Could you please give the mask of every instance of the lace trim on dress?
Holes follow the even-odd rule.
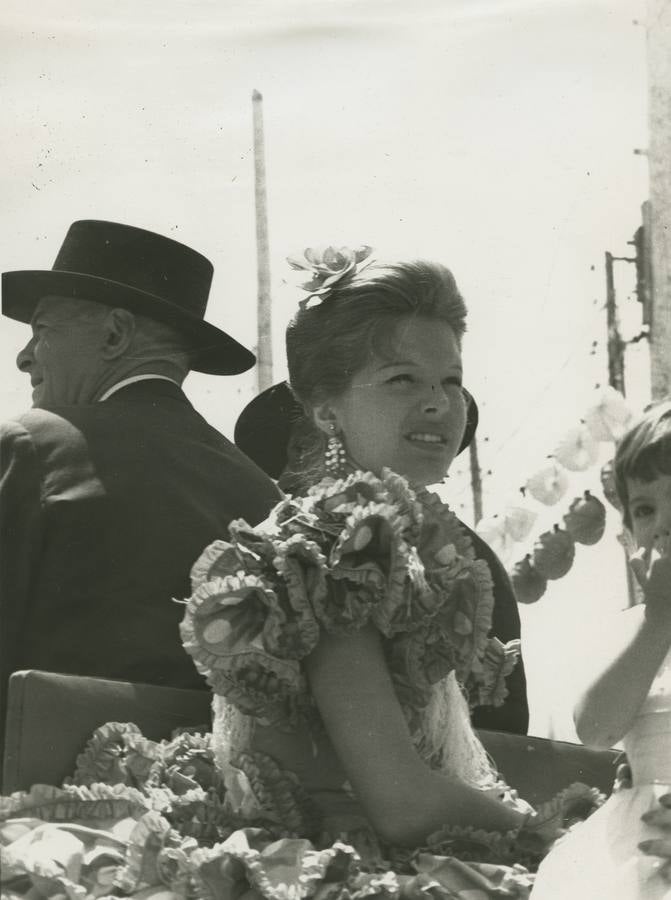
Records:
[[[484,789],[493,788],[499,784],[499,775],[478,737],[472,729],[468,704],[456,679],[455,673],[451,672],[447,677],[432,687],[430,701],[422,713],[420,731],[422,738],[418,749],[427,761],[433,762],[447,777],[457,777],[470,784]]]
[[[214,693],[212,701],[213,722],[212,737],[212,747],[218,768],[223,771],[235,753],[250,747],[254,729],[255,719],[243,713],[225,697]]]

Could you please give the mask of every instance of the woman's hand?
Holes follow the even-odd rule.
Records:
[[[414,846],[420,844],[429,836],[447,826],[468,827],[504,832],[518,828],[525,818],[523,814],[506,806],[486,793],[455,778],[449,779],[429,767],[420,757],[414,745],[388,670],[379,633],[371,624],[345,637],[323,633],[317,646],[306,660],[306,670],[312,691],[328,734],[347,778],[378,835],[389,844]]]
[[[577,781],[549,800],[541,804],[537,810],[526,821],[521,831],[521,838],[535,840],[538,845],[546,849],[574,825],[584,820],[604,802],[605,798],[598,790]]]

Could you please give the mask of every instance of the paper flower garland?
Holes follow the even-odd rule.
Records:
[[[612,387],[608,386],[601,389],[600,396],[596,403],[589,407],[583,418],[585,423],[592,435],[597,441],[610,442],[616,442],[621,439],[628,427],[632,417],[632,411],[626,402],[624,396]]]
[[[580,425],[570,430],[556,448],[553,455],[556,460],[567,469],[571,471],[584,471],[596,463],[599,453],[599,446],[586,425]]]
[[[505,517],[493,516],[479,521],[476,530],[477,534],[487,543],[504,564],[511,560],[514,547],[514,539],[507,529]]]
[[[505,528],[508,533],[515,542],[519,542],[525,540],[529,535],[538,516],[537,512],[524,498],[524,491],[522,500],[508,504],[504,510],[503,516]]]
[[[532,557],[534,567],[545,579],[552,580],[563,577],[571,568],[575,554],[575,545],[573,537],[566,531],[555,525],[553,529],[540,535],[534,546]]]
[[[526,488],[537,501],[546,505],[553,505],[565,494],[568,488],[568,478],[564,469],[553,461],[536,472],[526,483]]]
[[[591,545],[597,543],[603,535],[606,522],[606,511],[603,504],[587,490],[582,497],[575,499],[571,504],[568,512],[563,518],[566,529],[576,542],[587,545]]]
[[[517,601],[526,604],[536,603],[543,595],[547,587],[547,581],[533,565],[531,555],[527,554],[523,559],[516,563],[511,573],[511,581]]]
[[[521,489],[522,497],[508,503],[501,514],[491,516],[479,523],[476,531],[508,565],[516,544],[527,540],[539,513],[533,502],[549,507],[558,503],[569,489],[570,473],[586,471],[596,464],[600,453],[599,442],[615,442],[623,436],[633,415],[624,397],[611,387],[601,389],[579,423],[567,431],[549,458],[527,481]],[[552,529],[538,536],[533,545],[508,571],[519,603],[535,603],[547,589],[547,581],[561,578],[571,569],[575,554],[575,544],[591,545],[599,541],[605,532],[606,512],[604,504],[589,490],[574,499]],[[612,461],[601,467],[600,479],[605,499],[619,510],[619,503],[615,489]]]

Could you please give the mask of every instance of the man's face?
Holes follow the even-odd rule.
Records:
[[[102,349],[104,345],[106,307],[92,302],[56,297],[45,297],[39,302],[31,323],[33,336],[17,356],[17,365],[20,370],[30,375],[33,392],[33,407],[91,403],[102,374]]]

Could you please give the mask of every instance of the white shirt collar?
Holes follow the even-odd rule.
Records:
[[[99,398],[98,402],[102,402],[106,400],[112,395],[124,387],[133,383],[149,380],[163,380],[168,381],[181,387],[178,382],[166,376],[151,374],[141,374],[123,379],[111,387]]]

